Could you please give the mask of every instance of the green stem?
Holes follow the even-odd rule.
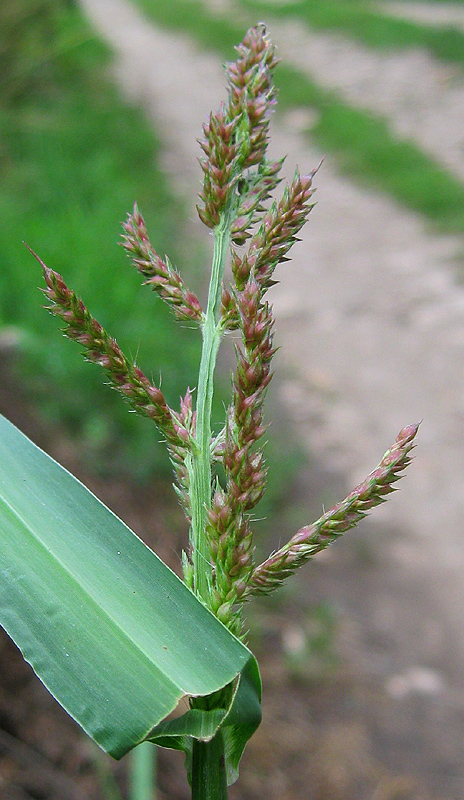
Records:
[[[191,460],[188,466],[190,474],[190,495],[192,516],[191,531],[191,539],[195,592],[208,604],[211,581],[211,567],[208,543],[206,535],[206,513],[211,504],[211,483],[212,479],[211,458],[211,411],[214,387],[214,374],[218,350],[222,334],[222,329],[219,316],[224,268],[230,240],[230,211],[226,210],[214,232],[215,238],[212,268],[207,308],[202,329],[203,342],[199,374],[197,401],[197,426],[196,439]]]
[[[227,800],[228,795],[225,764],[224,743],[221,730],[208,743],[197,740],[193,740],[192,765],[192,800]]]
[[[143,742],[130,752],[130,800],[155,800],[156,796],[156,746],[149,742]]]
[[[223,331],[220,319],[220,308],[224,268],[230,240],[231,207],[224,212],[214,232],[214,249],[207,307],[202,328],[203,340],[199,376],[196,411],[197,415],[196,438],[188,464],[190,484],[190,498],[192,515],[191,540],[193,567],[193,584],[195,592],[206,604],[210,605],[211,580],[212,572],[208,540],[206,533],[207,509],[211,507],[212,468],[211,463],[211,413],[214,388],[214,375],[218,351]],[[206,742],[194,739],[192,755],[192,800],[227,800],[227,787],[223,733],[219,730],[210,742]],[[198,703],[209,702],[207,697]]]

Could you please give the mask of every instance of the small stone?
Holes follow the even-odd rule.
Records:
[[[390,696],[396,699],[403,699],[412,694],[435,695],[440,694],[443,690],[445,685],[442,675],[437,671],[426,667],[414,666],[406,670],[402,673],[391,676],[386,682],[385,689]]]
[[[284,651],[289,655],[293,656],[297,656],[302,654],[306,648],[306,636],[304,630],[299,626],[292,625],[294,626],[289,626],[284,629],[282,635],[282,643]]]

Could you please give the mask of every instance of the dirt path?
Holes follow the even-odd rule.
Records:
[[[435,61],[425,50],[415,49],[404,51],[377,51],[345,39],[340,34],[325,32],[310,33],[294,20],[280,21],[276,26],[269,20],[270,29],[276,29],[276,37],[283,59],[291,62],[304,71],[308,71],[321,86],[337,90],[341,97],[352,105],[370,110],[387,118],[392,131],[398,136],[416,141],[424,151],[460,177],[464,178],[464,76],[460,67]],[[464,9],[460,12],[464,20]]]
[[[279,273],[282,283],[272,291],[278,320],[280,395],[295,419],[295,431],[316,463],[337,481],[357,482],[375,465],[402,425],[423,418],[416,460],[398,495],[375,514],[369,529],[398,533],[376,538],[377,581],[351,588],[353,617],[365,614],[369,630],[390,638],[392,656],[379,666],[391,696],[404,697],[410,675],[410,690],[432,695],[449,707],[463,707],[464,630],[462,615],[464,599],[464,289],[455,278],[462,258],[464,239],[429,233],[422,219],[377,193],[364,191],[338,174],[329,157],[318,175],[318,204],[289,265]],[[218,107],[224,83],[219,61],[198,51],[186,38],[161,31],[146,23],[124,0],[83,0],[83,6],[118,53],[117,75],[126,92],[147,107],[166,143],[166,167],[179,190],[189,196],[194,220],[193,201],[200,179],[196,139],[211,108]],[[272,151],[277,155],[288,152],[288,170],[296,163],[303,172],[317,165],[322,154],[309,147],[299,133],[301,117],[295,112],[273,127]],[[415,57],[397,56],[416,100],[418,116],[431,112],[422,103],[422,80],[437,81],[440,69],[426,59],[419,78]],[[355,48],[345,46],[353,77],[358,66],[373,99],[383,93]],[[442,113],[455,104],[455,117],[464,120],[464,87],[444,89]],[[317,46],[318,36],[313,39],[310,68],[322,52],[319,75],[331,76],[329,51]],[[456,797],[464,795],[464,764],[456,778]],[[369,649],[359,634],[360,662]],[[285,36],[276,28],[276,40],[284,45]],[[339,557],[332,548],[330,559],[345,558],[342,547]],[[394,92],[391,97],[392,116],[397,103]],[[448,153],[453,149],[448,142],[442,149]],[[371,595],[359,596],[361,586]],[[435,137],[443,142],[441,128]],[[401,96],[401,80],[395,91]]]
[[[385,0],[378,4],[378,8],[384,13],[418,22],[435,26],[454,26],[464,29],[464,8],[457,3],[452,2],[435,4],[426,2],[397,2],[394,0]]]

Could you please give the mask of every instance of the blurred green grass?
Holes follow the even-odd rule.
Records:
[[[278,110],[283,111],[294,108],[308,108],[317,111],[316,121],[306,133],[324,152],[333,154],[340,169],[365,185],[389,194],[405,206],[422,214],[442,230],[460,233],[464,232],[464,183],[422,150],[413,141],[396,138],[386,119],[364,110],[351,107],[334,92],[324,89],[303,72],[284,63],[279,65],[275,76],[278,89]],[[237,23],[231,15],[212,15],[201,0],[136,0],[138,6],[156,23],[174,30],[186,32],[203,47],[218,53],[222,59],[232,59],[233,46],[243,38],[245,26],[256,21],[257,13],[247,16],[246,22]],[[261,19],[263,8],[269,8],[275,18],[277,4],[254,3]],[[356,6],[354,0],[345,0],[344,6]],[[282,6],[291,14],[296,5]],[[311,0],[307,5],[319,6],[318,0]],[[247,0],[241,8],[249,7],[251,3]],[[324,0],[328,7],[332,5],[332,0]]]
[[[96,366],[85,364],[78,348],[59,334],[56,323],[42,308],[40,268],[21,242],[25,240],[50,267],[60,271],[105,328],[158,384],[162,374],[164,393],[174,406],[188,385],[195,386],[200,336],[175,324],[164,305],[142,284],[119,245],[120,224],[136,199],[143,212],[155,247],[178,263],[188,246],[182,244],[183,210],[174,199],[159,166],[160,147],[151,127],[140,111],[124,104],[108,76],[109,52],[95,36],[74,2],[67,0],[3,0],[0,13],[0,340],[18,342],[19,356],[15,360],[27,392],[51,424],[65,425],[69,433],[78,437],[82,448],[99,468],[126,469],[139,476],[154,470],[171,472],[164,450],[153,424],[129,412],[117,394],[102,385],[103,373]],[[188,278],[195,284],[195,270],[189,269]]]

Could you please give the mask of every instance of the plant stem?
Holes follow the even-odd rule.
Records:
[[[192,767],[192,800],[227,800],[228,795],[225,764],[224,743],[222,733],[220,729],[210,742],[204,742],[197,740],[193,740]]]
[[[156,800],[156,746],[149,742],[142,742],[130,753],[130,800]]]
[[[214,250],[207,308],[202,329],[203,341],[199,375],[197,402],[197,420],[196,439],[192,457],[188,466],[190,474],[190,495],[192,516],[191,531],[191,539],[194,576],[194,587],[196,594],[208,604],[211,579],[211,568],[209,550],[206,534],[206,519],[207,509],[211,504],[211,411],[214,386],[214,374],[218,350],[222,334],[222,328],[219,317],[223,277],[227,253],[230,241],[230,210],[227,208],[215,230]]]

